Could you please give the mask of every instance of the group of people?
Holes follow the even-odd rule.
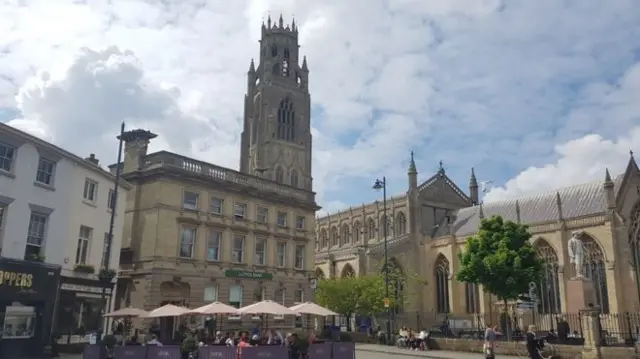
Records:
[[[424,329],[419,331],[417,335],[414,331],[403,326],[400,330],[398,338],[396,343],[398,347],[408,349],[408,350],[423,351],[427,348],[426,342],[429,336],[428,330]]]
[[[536,333],[536,325],[529,325],[527,332],[525,336],[526,340],[526,348],[530,359],[542,359],[540,351],[545,345],[545,338],[539,338]],[[498,325],[489,325],[485,331],[483,350],[486,359],[495,359],[495,346],[498,336],[503,335],[498,329]]]

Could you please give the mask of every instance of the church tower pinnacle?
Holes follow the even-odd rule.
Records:
[[[270,15],[265,26],[263,22],[260,44],[260,54],[258,63],[251,62],[249,67],[244,110],[244,123],[241,141],[240,171],[248,174],[260,176],[280,183],[312,191],[311,162],[312,139],[310,121],[310,97],[308,89],[308,69],[306,59],[299,56],[298,29],[294,21],[291,25],[285,24],[282,16],[272,23]]]

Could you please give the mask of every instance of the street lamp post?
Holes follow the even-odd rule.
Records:
[[[387,189],[386,177],[383,176],[382,180],[378,179],[377,178],[372,189],[383,191],[383,212],[384,224],[382,222],[384,242],[384,271],[385,293],[385,301],[389,300],[389,277],[388,254],[388,241],[387,237],[388,223],[387,213],[386,196],[386,187]],[[387,345],[392,345],[391,338],[392,338],[391,331],[392,307],[389,305],[387,309],[387,320],[386,325]]]
[[[111,212],[109,220],[109,228],[106,240],[103,268],[100,270],[106,275],[104,276],[100,275],[99,278],[102,286],[101,291],[102,314],[100,318],[100,326],[97,335],[97,342],[101,340],[105,322],[104,317],[107,311],[106,298],[106,280],[110,277],[109,284],[112,279],[109,275],[109,267],[111,248],[113,241],[113,234],[116,211],[118,192],[121,173],[121,161],[125,123],[122,121],[120,135],[118,136],[119,144],[117,159],[115,179],[113,193],[111,200]]]

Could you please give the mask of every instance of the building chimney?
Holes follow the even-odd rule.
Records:
[[[88,156],[90,157],[85,158],[85,160],[97,166],[99,165],[99,159],[97,158],[96,157],[94,153],[92,153]]]

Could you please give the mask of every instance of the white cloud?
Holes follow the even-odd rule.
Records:
[[[26,0],[20,3],[2,4],[0,24],[0,106],[20,107],[24,118],[11,122],[80,154],[96,152],[107,161],[114,158],[112,143],[120,121],[149,128],[161,135],[153,144],[230,167],[238,167],[240,122],[249,58],[257,56],[261,17],[283,11],[288,21],[293,13],[300,28],[301,51],[309,60],[312,103],[321,116],[314,118],[314,183],[320,199],[330,210],[346,203],[360,203],[358,187],[368,191],[370,179],[386,174],[398,186],[389,190],[395,194],[403,189],[409,148],[416,149],[420,174],[427,177],[441,158],[450,166],[447,172],[466,182],[469,168],[474,165],[479,173],[496,170],[513,172],[529,164],[540,168],[563,155],[553,151],[555,145],[593,133],[614,140],[629,134],[629,129],[638,123],[639,107],[632,94],[637,93],[640,70],[633,66],[639,25],[635,0],[596,1],[585,0],[574,6],[554,0],[520,2],[459,0],[441,1],[396,0],[392,1],[213,0],[119,1]],[[525,182],[518,184],[511,193],[535,187]],[[565,182],[536,183],[536,188]],[[623,78],[615,87],[608,83]]]
[[[623,129],[622,134],[612,139],[608,139],[599,134],[590,134],[555,146],[554,150],[557,160],[542,166],[529,167],[506,182],[504,186],[492,189],[485,197],[485,201],[495,201],[542,190],[548,190],[594,180],[603,180],[605,166],[613,175],[623,172],[629,159],[629,151],[640,148],[640,104],[634,100],[640,92],[640,63],[629,69],[617,83],[611,85],[601,84],[593,84],[586,89],[587,94],[583,98],[580,106],[569,113],[565,136],[583,132],[578,129],[601,128],[603,133],[620,133],[615,129]]]

